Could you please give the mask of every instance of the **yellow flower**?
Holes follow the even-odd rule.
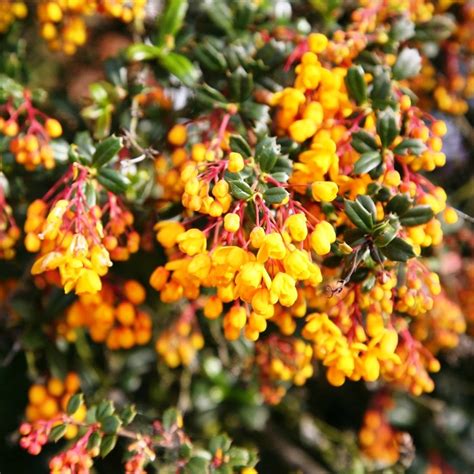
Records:
[[[228,170],[231,172],[237,173],[239,172],[243,169],[245,164],[243,158],[241,154],[234,152],[229,153]]]
[[[294,278],[286,273],[280,271],[273,279],[270,291],[271,298],[273,303],[279,301],[281,305],[289,307],[294,304],[298,296],[296,288],[296,282]]]
[[[205,234],[201,230],[193,228],[179,235],[176,240],[179,245],[180,250],[184,253],[190,256],[193,256],[206,250],[207,243]]]
[[[338,191],[338,187],[336,183],[329,181],[315,181],[312,185],[312,194],[313,198],[317,201],[325,201],[329,202],[334,200],[337,196]]]
[[[224,220],[224,227],[227,232],[235,233],[240,227],[240,218],[238,214],[233,213],[229,213],[225,215]]]
[[[311,52],[316,53],[320,53],[325,50],[328,44],[328,38],[324,35],[320,33],[313,33],[308,36],[308,45]]]
[[[76,294],[91,293],[95,293],[101,290],[102,286],[101,281],[99,275],[95,271],[87,269],[82,269],[75,288]]]
[[[184,226],[178,222],[172,221],[163,221],[165,222],[160,222],[155,226],[155,230],[158,230],[156,238],[159,243],[165,248],[172,248],[176,243],[178,236],[185,232]]]
[[[269,234],[265,235],[262,245],[261,245],[257,255],[257,260],[262,263],[266,262],[269,258],[281,260],[285,256],[287,251],[282,237],[279,233],[274,232]]]
[[[311,246],[314,251],[319,255],[325,255],[330,252],[331,243],[335,242],[336,238],[335,230],[330,223],[326,221],[323,221],[316,225],[315,229],[311,235]]]
[[[317,130],[317,126],[313,120],[307,119],[302,119],[294,121],[289,128],[289,133],[292,139],[299,143],[302,143],[315,134]]]
[[[290,233],[292,239],[297,242],[300,242],[306,239],[308,233],[306,216],[302,213],[297,213],[299,214],[294,214],[290,216],[286,219],[285,225],[288,229]]]
[[[173,126],[168,133],[168,136],[167,136],[169,143],[175,146],[182,146],[186,142],[187,136],[187,131],[185,126],[181,124],[176,124],[178,125]]]

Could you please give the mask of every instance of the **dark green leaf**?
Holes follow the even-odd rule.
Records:
[[[396,228],[391,225],[387,223],[384,227],[382,227],[380,231],[377,235],[374,240],[375,244],[379,247],[384,247],[390,243],[396,236],[397,232],[397,228]]]
[[[357,161],[354,166],[354,173],[359,174],[368,173],[379,165],[382,161],[382,157],[379,151],[368,151],[363,153]]]
[[[407,242],[399,237],[395,237],[388,245],[380,249],[384,256],[390,260],[395,261],[406,262],[407,260],[416,256],[411,245]]]
[[[355,65],[350,67],[347,73],[346,80],[346,85],[350,95],[355,101],[359,105],[363,104],[367,99],[367,85],[365,81],[363,68],[359,65]]]
[[[99,448],[101,443],[101,438],[100,434],[96,431],[94,431],[89,438],[87,445],[87,449],[90,450],[97,448]]]
[[[73,415],[79,408],[82,405],[83,401],[83,394],[79,393],[72,396],[71,397],[68,402],[66,410],[68,415]]]
[[[232,100],[238,102],[242,102],[249,98],[252,92],[253,88],[253,76],[245,71],[245,69],[240,66],[230,75],[229,82],[229,87]]]
[[[114,406],[112,401],[108,400],[103,400],[97,405],[96,412],[96,420],[101,421],[105,418],[113,414],[114,412]]]
[[[103,458],[109,454],[114,448],[116,444],[118,439],[117,435],[110,434],[103,437],[101,442],[100,451],[100,456]]]
[[[104,433],[109,434],[115,434],[118,430],[120,427],[122,423],[120,419],[117,415],[112,415],[105,417],[101,422],[101,426]]]
[[[262,171],[267,172],[267,173],[271,172],[277,161],[280,151],[281,147],[278,145],[275,137],[265,137],[257,143],[255,150],[255,159],[259,165]]]
[[[92,158],[94,168],[99,168],[105,165],[111,161],[119,152],[123,146],[122,139],[112,135],[101,142],[97,146]]]
[[[209,461],[203,457],[193,456],[188,462],[185,466],[184,471],[185,474],[200,474],[207,473],[209,468]]]
[[[395,114],[392,109],[388,109],[384,111],[378,113],[376,124],[377,132],[380,137],[381,141],[383,147],[389,147],[399,132],[396,120]]]
[[[179,416],[179,411],[174,408],[169,408],[164,412],[162,420],[163,427],[165,431],[169,431],[172,427],[172,426],[176,424]]]
[[[56,442],[64,436],[67,430],[67,425],[65,424],[60,424],[53,427],[49,435],[49,440]]]
[[[97,181],[110,191],[117,194],[123,193],[127,188],[131,184],[128,178],[124,176],[119,172],[115,170],[108,168],[101,168],[97,176]]]
[[[408,138],[410,139],[405,139],[396,146],[393,150],[394,153],[398,155],[403,155],[408,154],[419,155],[426,150],[426,146],[420,139],[416,139]]]
[[[374,136],[365,131],[361,130],[351,135],[352,139],[351,144],[354,149],[360,153],[363,153],[377,150],[378,146]]]
[[[135,417],[137,413],[136,408],[134,405],[129,405],[124,408],[120,414],[120,417],[124,425],[127,425],[131,423]]]
[[[400,223],[405,226],[409,227],[424,224],[431,220],[434,215],[433,211],[431,207],[427,205],[420,205],[412,208],[407,211],[403,215],[400,219]]]
[[[373,223],[372,218],[370,214],[361,204],[356,201],[345,200],[345,212],[348,217],[355,226],[359,229],[368,232],[371,230]]]
[[[400,215],[403,215],[409,208],[411,204],[411,198],[406,194],[398,194],[393,197],[387,204],[386,211]]]
[[[231,135],[230,140],[230,147],[232,151],[239,153],[245,158],[249,158],[252,154],[251,149],[249,145],[245,139],[240,135]]]
[[[246,182],[242,181],[231,181],[229,182],[231,190],[231,193],[235,199],[240,200],[246,200],[252,197],[253,193],[251,188]]]
[[[264,193],[263,197],[266,202],[270,204],[278,204],[283,202],[289,195],[288,191],[282,187],[275,187],[267,189]]]

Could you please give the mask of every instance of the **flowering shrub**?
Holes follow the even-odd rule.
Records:
[[[0,300],[5,320],[5,370],[16,368],[30,384],[17,439],[21,448],[41,459],[46,452],[50,473],[118,472],[120,459],[125,473],[166,472],[194,473],[315,472],[466,472],[474,463],[463,444],[444,446],[441,433],[449,432],[454,439],[473,442],[470,422],[460,423],[459,414],[472,421],[465,389],[456,401],[447,386],[460,382],[461,361],[472,357],[472,200],[472,176],[449,177],[458,155],[449,138],[472,140],[470,101],[474,91],[472,26],[474,7],[471,1],[415,1],[387,2],[208,0],[203,2],[136,0],[41,0],[33,4],[8,0],[0,4],[0,153],[2,166],[0,184]],[[419,433],[429,423],[440,428],[430,437]],[[441,420],[442,407],[451,407],[452,419]]]

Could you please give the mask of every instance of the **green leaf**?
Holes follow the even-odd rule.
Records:
[[[122,148],[123,144],[122,139],[112,135],[101,142],[97,146],[92,158],[93,165],[95,168],[99,168],[105,165],[111,161],[119,152]]]
[[[201,474],[209,472],[209,461],[203,457],[193,456],[184,467],[184,474]]]
[[[263,195],[264,200],[269,204],[279,204],[283,202],[289,195],[288,191],[285,188],[281,187],[273,187],[266,190]]]
[[[52,428],[48,438],[52,441],[56,442],[62,438],[65,434],[67,430],[67,425],[63,423],[55,426]]]
[[[175,37],[182,26],[185,18],[188,7],[188,0],[168,0],[166,8],[163,14],[158,20],[157,29],[158,29],[157,42],[158,45],[162,46],[166,45],[166,41],[167,37]]]
[[[242,448],[236,447],[231,447],[228,452],[228,455],[230,459],[230,464],[233,466],[239,466],[244,467],[248,465],[249,459],[249,454],[247,450]]]
[[[269,173],[274,167],[277,161],[280,151],[281,147],[277,143],[276,137],[265,137],[257,143],[255,150],[255,160],[259,165],[262,171]]]
[[[100,447],[101,442],[101,438],[100,434],[96,431],[94,431],[89,438],[87,445],[87,449],[90,450]]]
[[[384,256],[390,260],[395,261],[405,262],[411,258],[416,256],[411,245],[407,242],[399,237],[395,237],[387,246],[381,248],[381,251]]]
[[[234,100],[238,102],[242,102],[249,98],[252,92],[253,88],[253,78],[252,74],[248,73],[241,65],[230,75],[229,82],[229,88],[232,100]]]
[[[398,155],[404,155],[408,154],[419,155],[426,150],[426,145],[419,139],[408,138],[410,139],[405,139],[396,146],[393,150],[394,153]]]
[[[379,165],[382,161],[382,157],[379,151],[368,151],[363,153],[357,161],[354,166],[354,170],[353,170],[355,174],[359,174],[368,173]]]
[[[396,236],[398,229],[393,226],[387,223],[380,231],[374,240],[375,244],[379,247],[384,247],[390,243]]]
[[[404,48],[399,54],[395,63],[392,69],[393,77],[398,80],[409,78],[415,76],[420,73],[421,67],[421,57],[417,49],[413,48]]]
[[[109,400],[102,400],[97,406],[95,415],[96,415],[96,420],[101,421],[105,418],[113,414],[115,410],[113,402]]]
[[[130,182],[128,178],[124,176],[119,172],[115,170],[108,168],[101,168],[97,176],[97,179],[105,188],[114,193],[119,194],[124,192],[130,184]]]
[[[409,208],[412,202],[410,198],[407,194],[398,194],[393,197],[388,203],[386,207],[386,211],[399,215],[403,215]]]
[[[104,433],[109,434],[115,434],[118,430],[120,427],[122,423],[120,419],[117,415],[112,415],[105,417],[101,422],[101,426]]]
[[[195,85],[200,76],[200,72],[186,56],[177,53],[170,52],[162,55],[158,59],[160,65],[180,80],[185,86],[191,87]]]
[[[376,221],[377,210],[374,202],[370,196],[366,195],[360,195],[356,197],[356,202],[361,204],[366,211],[370,214],[372,223]]]
[[[110,434],[103,437],[101,442],[100,451],[100,456],[103,458],[109,454],[114,448],[116,444],[118,439],[117,435]]]
[[[120,417],[124,425],[127,425],[131,423],[135,417],[137,413],[135,405],[129,405],[124,408],[120,414]]]
[[[345,200],[345,212],[348,217],[351,221],[357,228],[367,232],[371,230],[373,223],[371,215],[359,202],[353,201]]]
[[[424,224],[431,220],[434,215],[432,208],[428,205],[420,205],[412,208],[405,212],[400,219],[400,223],[405,226],[410,227],[419,225]]]
[[[232,442],[229,437],[225,434],[218,434],[220,435],[213,436],[209,442],[209,450],[213,455],[219,450],[223,451],[225,454],[229,449],[230,447]]]
[[[377,143],[374,137],[369,133],[365,131],[361,130],[353,134],[352,133],[352,138],[351,145],[357,152],[362,153],[373,151],[377,151],[378,147]]]
[[[235,180],[229,182],[231,190],[231,193],[235,199],[240,200],[247,200],[252,197],[253,193],[252,189],[250,187],[246,182],[242,181]]]
[[[240,135],[231,135],[230,140],[230,147],[232,151],[239,153],[245,158],[249,158],[252,154],[251,149],[249,145],[245,139]]]
[[[225,56],[208,40],[204,39],[204,44],[197,45],[195,49],[194,48],[194,53],[198,61],[206,68],[211,71],[217,72],[218,71],[224,71],[227,67],[227,62]]]
[[[207,84],[203,84],[197,88],[196,93],[196,100],[202,104],[208,107],[212,108],[225,107],[228,103],[226,97],[220,92]]]
[[[227,34],[230,35],[233,33],[233,14],[226,0],[215,0],[210,2],[206,2],[205,5],[206,12],[213,23]]]
[[[365,81],[363,68],[359,65],[355,65],[350,67],[347,73],[346,78],[346,85],[350,95],[355,101],[359,105],[363,104],[367,99],[367,85]]]
[[[173,408],[169,408],[164,412],[162,420],[163,427],[165,431],[169,431],[172,427],[172,426],[176,424],[179,416],[179,413],[177,409]]]
[[[372,90],[370,94],[372,101],[376,102],[376,105],[380,105],[383,109],[391,95],[391,82],[389,74],[387,70],[377,67],[374,73],[374,77]]]
[[[66,411],[68,415],[73,415],[79,408],[82,405],[83,401],[83,394],[79,393],[74,395],[69,399],[67,406]]]
[[[380,111],[377,117],[376,126],[377,132],[380,137],[382,145],[385,148],[389,147],[397,135],[398,135],[399,131],[396,121],[395,113],[390,109],[386,110],[381,112]]]
[[[137,62],[150,60],[158,58],[163,54],[161,47],[143,44],[134,44],[127,48],[125,55],[128,60],[131,61]]]

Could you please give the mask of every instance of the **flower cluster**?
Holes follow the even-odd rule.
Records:
[[[0,184],[0,259],[10,260],[15,257],[16,252],[15,250],[15,246],[20,236],[20,230],[15,221],[11,207],[6,201],[3,187]]]
[[[194,360],[197,353],[204,345],[204,339],[199,328],[195,314],[195,311],[192,305],[187,305],[178,318],[168,327],[162,331],[160,333],[156,340],[155,347],[157,352],[169,367],[174,368],[180,365],[189,366]]]
[[[7,137],[9,144],[9,150],[14,156],[17,163],[24,166],[29,172],[41,165],[48,169],[55,167],[55,160],[51,140],[60,137],[62,133],[62,125],[55,119],[49,117],[34,106],[32,100],[30,92],[25,90],[19,100],[10,98],[5,105],[0,106],[0,133]]]
[[[58,270],[61,284],[67,294],[73,290],[78,294],[99,292],[102,287],[101,277],[105,275],[112,264],[111,259],[123,261],[128,259],[130,254],[138,251],[140,240],[139,234],[132,227],[134,218],[115,194],[107,191],[103,207],[99,206],[96,202],[103,189],[114,184],[110,177],[116,176],[115,171],[106,169],[107,177],[100,176],[96,179],[97,170],[75,162],[43,199],[37,199],[29,205],[24,229],[26,234],[25,243],[27,250],[40,253],[32,268],[32,274],[37,275]]]
[[[28,405],[25,412],[26,418],[29,423],[35,424],[39,421],[47,421],[49,427],[54,427],[65,411],[68,404],[72,396],[80,390],[80,379],[76,373],[70,372],[63,380],[53,377],[49,378],[44,384],[33,384],[28,391]],[[82,405],[74,415],[74,420],[81,423],[85,417],[86,411]],[[76,426],[69,426],[64,435],[69,439],[76,437],[78,431]]]
[[[304,385],[307,379],[313,375],[312,356],[312,350],[310,345],[300,340],[275,335],[271,335],[266,339],[258,341],[256,345],[256,352],[255,361],[258,367],[262,394],[266,402],[272,404],[278,404],[285,394],[288,386],[292,383],[298,386]]]
[[[58,333],[63,335],[69,340],[75,340],[77,328],[86,328],[94,342],[105,343],[110,350],[129,349],[134,346],[147,344],[151,338],[152,328],[152,321],[148,312],[138,307],[144,303],[146,295],[144,287],[136,280],[127,280],[121,285],[106,281],[99,292],[92,294],[81,294],[78,299],[66,311],[65,319],[58,324]]]
[[[413,455],[413,447],[411,438],[409,434],[404,432],[399,431],[392,427],[389,422],[387,414],[394,404],[390,396],[383,394],[378,394],[373,401],[370,407],[364,414],[363,424],[359,432],[359,442],[364,456],[370,460],[374,468],[386,468],[394,465],[399,462],[402,455],[406,457]]]
[[[41,36],[48,42],[48,46],[54,51],[61,51],[69,55],[75,54],[78,48],[84,45],[87,40],[87,33],[86,18],[98,13],[109,17],[116,18],[128,24],[136,19],[143,19],[146,0],[96,0],[85,2],[78,0],[40,0],[37,9],[37,13],[40,26]]]
[[[21,19],[25,18],[28,12],[27,6],[25,2],[20,1],[12,0],[6,0],[0,4],[0,33],[6,32],[12,23],[17,19]]]

